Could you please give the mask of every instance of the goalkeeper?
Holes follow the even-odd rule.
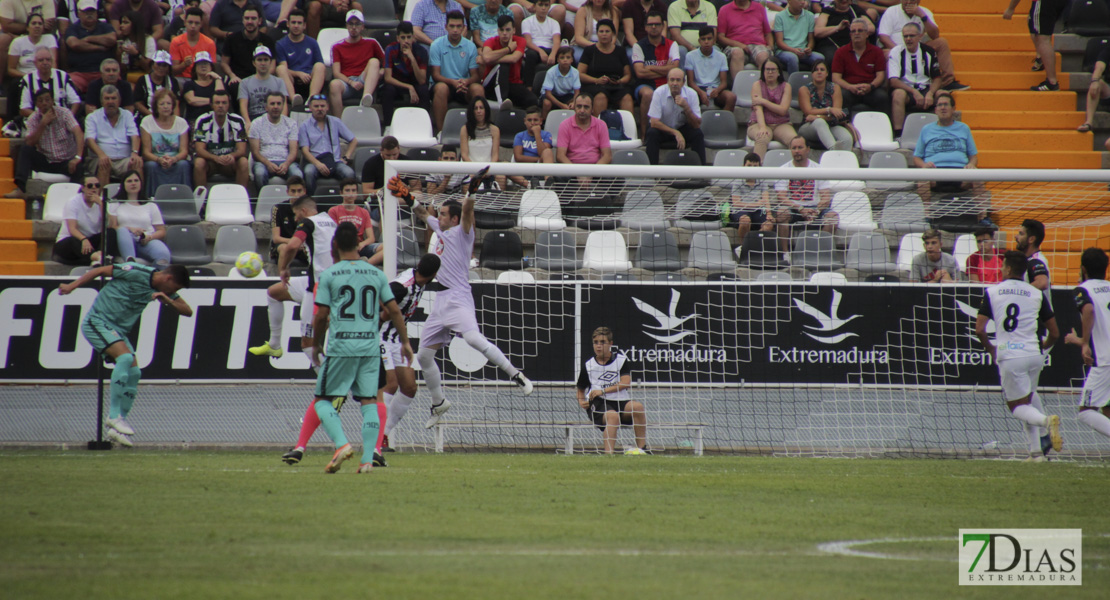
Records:
[[[474,208],[474,193],[482,185],[489,168],[485,167],[472,178],[463,202],[447,201],[440,207],[436,218],[432,217],[424,206],[414,201],[406,185],[396,176],[388,182],[388,189],[400,199],[412,205],[414,215],[438,235],[438,243],[434,251],[442,259],[436,280],[447,289],[438,293],[431,316],[424,325],[420,339],[420,348],[416,356],[423,372],[425,382],[433,401],[429,418],[425,425],[429,429],[435,426],[451,405],[442,391],[439,367],[435,360],[436,352],[458,334],[471,346],[508,375],[513,383],[522,388],[524,395],[532,394],[533,386],[530,380],[512,364],[502,351],[494,345],[479,331],[473,297],[469,280],[469,267],[476,236]]]
[[[633,425],[637,448],[628,449],[625,454],[646,455],[646,412],[642,402],[630,399],[631,377],[631,364],[626,355],[614,349],[612,331],[607,327],[599,327],[592,333],[592,345],[595,356],[586,361],[576,384],[577,403],[586,411],[592,421],[603,433],[605,454],[613,454],[618,430],[621,425]]]

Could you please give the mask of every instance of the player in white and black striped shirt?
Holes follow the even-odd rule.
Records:
[[[1062,446],[1057,415],[1046,415],[1033,401],[1040,373],[1044,366],[1043,352],[1052,348],[1059,335],[1053,312],[1040,290],[1021,280],[1030,262],[1022,251],[1010,251],[1005,253],[1001,271],[1003,281],[986,289],[976,323],[975,331],[985,349],[989,352],[999,370],[1004,400],[1014,416],[1023,422],[1030,454],[1030,460],[1038,462],[1045,460],[1038,428],[1047,428],[1053,450],[1059,451]],[[985,326],[992,320],[996,323],[996,343],[991,343]],[[1042,341],[1039,331],[1043,324],[1048,336]]]
[[[383,430],[384,438],[381,451],[393,451],[389,447],[388,436],[408,411],[418,390],[414,368],[401,355],[397,329],[389,322],[385,322],[381,335],[387,380],[384,392],[384,401],[388,408],[387,417]],[[426,287],[436,275],[440,266],[440,258],[435,254],[430,253],[423,256],[415,269],[408,269],[397,276],[390,284],[393,293],[406,323],[416,311]]]
[[[618,430],[621,425],[633,425],[637,448],[628,450],[626,454],[646,454],[646,413],[642,402],[630,399],[631,377],[631,363],[623,353],[613,350],[613,333],[608,327],[599,327],[592,333],[592,345],[595,356],[586,361],[576,384],[576,394],[579,405],[585,410],[594,424],[603,431],[605,454],[611,454],[614,450]]]
[[[1110,281],[1105,280],[1109,260],[1106,251],[1093,247],[1085,250],[1081,257],[1081,283],[1075,290],[1075,300],[1082,319],[1082,334],[1069,333],[1065,338],[1065,342],[1081,346],[1084,363],[1091,367],[1087,375],[1080,401],[1078,419],[1106,437],[1110,437],[1110,367]]]

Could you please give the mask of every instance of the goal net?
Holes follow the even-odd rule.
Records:
[[[603,438],[576,400],[575,385],[585,361],[593,356],[591,332],[602,325],[614,330],[616,347],[633,363],[631,396],[646,406],[648,448],[666,451],[838,456],[1027,457],[1025,434],[1002,400],[997,369],[973,333],[985,281],[997,280],[993,252],[1014,249],[1023,219],[1038,219],[1047,229],[1042,249],[1051,272],[1051,291],[1061,335],[1080,325],[1070,290],[1080,281],[1079,256],[1087,246],[1110,247],[1110,193],[1102,173],[1067,171],[779,168],[611,165],[548,165],[497,163],[475,201],[477,231],[471,280],[480,330],[537,384],[528,397],[459,336],[437,354],[446,395],[454,405],[434,430],[423,428],[430,401],[423,383],[410,415],[391,435],[394,444],[455,450],[549,448],[577,452],[599,452]],[[1062,415],[1065,458],[1103,458],[1110,454],[1110,441],[1076,421],[1077,404],[1085,373],[1078,349],[1061,341],[1047,357],[1038,392],[1048,414]],[[387,275],[411,266],[436,245],[434,235],[388,192],[381,197]],[[481,165],[447,162],[392,161],[386,171],[412,183],[417,199],[433,212],[447,200],[462,200],[463,181]],[[925,251],[924,233],[937,230],[952,283],[918,282],[939,272],[913,273],[914,257]],[[408,330],[415,339],[436,303],[434,291],[426,295]],[[635,445],[633,427],[624,426],[619,435],[619,448]],[[994,241],[977,245],[986,231]]]

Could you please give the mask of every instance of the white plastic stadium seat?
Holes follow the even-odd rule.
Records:
[[[509,271],[503,271],[497,276],[496,283],[501,284],[520,284],[535,283],[535,279],[533,275],[526,271],[519,271],[511,270]]]
[[[853,118],[853,124],[860,133],[860,148],[866,151],[892,151],[898,149],[899,145],[893,138],[892,126],[887,115],[882,112],[858,112]]]
[[[583,267],[607,272],[626,271],[630,269],[632,265],[628,258],[627,244],[622,234],[615,231],[594,231],[588,236],[584,252]]]
[[[43,212],[43,220],[60,223],[64,223],[64,207],[72,198],[81,192],[81,184],[73,183],[60,183],[53,184],[48,188],[44,203]]]
[[[915,149],[922,129],[926,124],[938,122],[938,118],[935,113],[914,113],[906,116],[902,135],[899,139],[900,147],[911,150]]]
[[[845,275],[841,273],[829,272],[815,272],[810,279],[810,283],[825,285],[839,285],[848,283]]]
[[[925,246],[920,234],[914,233],[903,235],[896,260],[898,271],[910,271],[914,256],[925,251]]]
[[[842,191],[834,194],[830,208],[839,215],[839,223],[838,228],[848,233],[865,232],[874,230],[877,226],[874,221],[871,203],[866,193],[855,191]]]
[[[860,168],[857,156],[852,151],[826,151],[822,156],[818,166],[825,168],[829,168],[845,170],[860,170]],[[862,191],[865,187],[864,181],[844,180],[834,180],[830,182],[830,187],[834,192],[841,191]]]
[[[958,267],[961,272],[965,270],[967,258],[978,250],[974,234],[963,234],[958,237],[955,242],[952,254],[957,263]]]
[[[220,225],[245,225],[254,221],[254,216],[251,211],[250,202],[247,190],[243,187],[236,184],[219,184],[212,187],[208,193],[204,220]]]
[[[344,40],[348,35],[346,28],[325,28],[320,30],[317,40],[323,59],[325,66],[329,68],[333,65],[332,57],[332,47],[336,44]]]
[[[631,138],[628,140],[614,140],[610,142],[612,151],[638,149],[644,144],[638,137],[638,130],[636,126],[635,119],[630,111],[622,110],[618,111],[622,118],[622,126],[625,136]]]
[[[408,149],[415,148],[426,148],[434,146],[438,143],[433,133],[431,118],[425,109],[417,107],[401,107],[395,111],[392,123],[392,135],[397,138],[400,145]]]
[[[558,231],[564,229],[565,225],[561,212],[558,196],[553,190],[528,190],[523,193],[520,203],[520,210],[518,216],[518,226],[525,230],[548,231]]]

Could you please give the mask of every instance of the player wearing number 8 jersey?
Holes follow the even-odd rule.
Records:
[[[360,402],[363,419],[363,458],[358,473],[369,472],[372,466],[372,458],[381,425],[377,407],[378,390],[385,385],[379,367],[381,361],[379,331],[380,318],[379,307],[384,307],[398,333],[402,355],[409,361],[413,356],[407,335],[404,318],[395,301],[387,279],[381,271],[360,258],[357,248],[359,240],[357,229],[351,222],[337,226],[334,242],[340,261],[322,274],[316,292],[315,302],[317,310],[314,319],[314,356],[320,367],[315,392],[315,410],[325,430],[338,449],[324,471],[331,473],[338,471],[343,461],[353,456],[353,451],[343,432],[338,412],[349,392]],[[326,356],[321,359],[322,348]]]
[[[1044,362],[1042,351],[1050,349],[1055,343],[1059,334],[1052,310],[1041,291],[1022,280],[1029,262],[1024,253],[1019,251],[1009,251],[1004,256],[1002,271],[1003,281],[985,290],[976,325],[976,334],[997,365],[1000,373],[1003,397],[1015,417],[1022,421],[1028,444],[1031,460],[1039,462],[1045,460],[1037,427],[1047,427],[1053,450],[1059,451],[1062,446],[1057,415],[1046,415],[1031,403]],[[996,342],[992,344],[986,331],[987,323],[992,320],[996,323]],[[1047,336],[1042,342],[1039,332],[1041,324],[1047,329]]]
[[[1075,290],[1075,300],[1082,319],[1082,334],[1069,333],[1065,338],[1065,342],[1081,346],[1084,363],[1091,367],[1086,379],[1080,401],[1078,420],[1105,436],[1110,437],[1110,281],[1106,281],[1106,272],[1110,259],[1104,250],[1092,247],[1085,250],[1081,257],[1081,273],[1082,283]]]

